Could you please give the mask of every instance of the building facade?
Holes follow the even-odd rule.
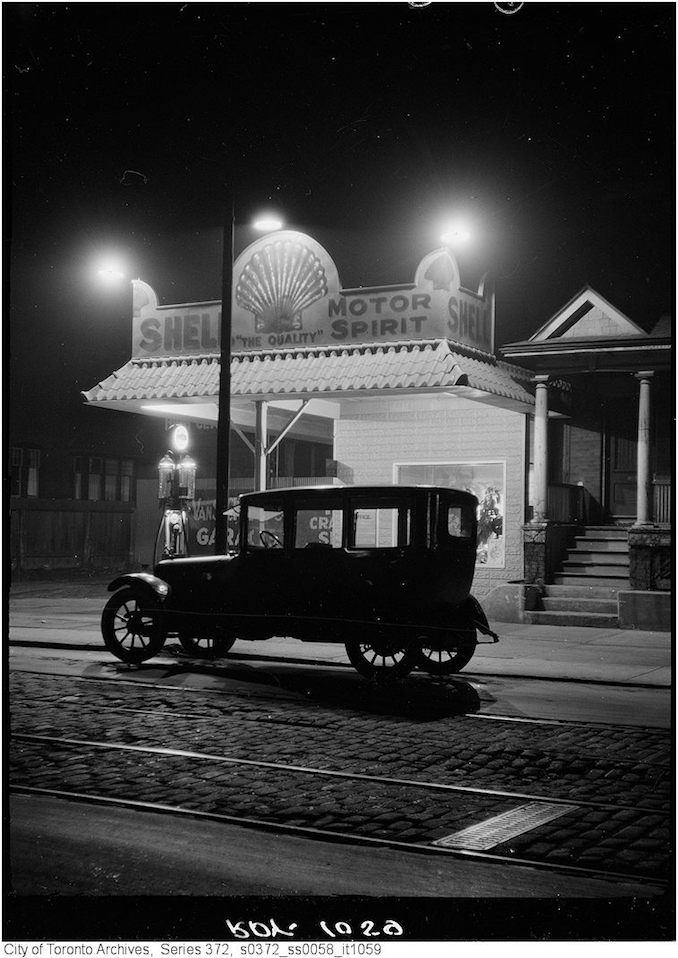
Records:
[[[669,592],[671,439],[671,331],[661,328],[649,335],[590,288],[582,291],[528,340],[495,350],[493,285],[486,275],[476,291],[463,288],[455,259],[446,248],[433,251],[420,262],[412,282],[388,287],[341,289],[337,268],[326,250],[308,235],[283,230],[260,239],[241,254],[234,265],[232,310],[231,417],[233,436],[230,477],[231,493],[291,483],[425,483],[469,489],[478,499],[479,536],[474,590],[498,621],[548,615],[548,589],[568,575],[590,594],[599,578],[620,608],[622,593],[646,593],[633,599],[635,626],[649,623],[647,595],[651,595],[657,627],[664,627]],[[210,551],[213,541],[216,431],[220,369],[220,302],[163,306],[148,283],[134,283],[132,356],[127,364],[83,395],[88,404],[163,420],[192,422],[200,473],[192,523],[194,551]],[[152,564],[152,521],[141,518],[137,562]],[[629,554],[599,543],[594,531],[610,528],[623,537]],[[140,513],[153,515],[151,484],[138,495]],[[599,545],[583,551],[578,541],[589,536]],[[614,551],[614,562],[599,563],[599,552]]]

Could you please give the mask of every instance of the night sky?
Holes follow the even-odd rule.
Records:
[[[314,235],[335,259],[343,287],[409,282],[422,255],[438,246],[443,214],[463,212],[471,223],[475,243],[459,256],[463,284],[472,286],[487,269],[497,278],[497,344],[527,337],[588,283],[648,330],[673,305],[674,3],[527,3],[513,16],[499,12],[493,3],[434,3],[418,9],[404,3],[4,4],[6,236],[10,239],[11,404],[22,442],[30,428],[67,409],[73,431],[78,429],[80,394],[130,358],[129,289],[100,289],[91,277],[97,255],[111,250],[123,256],[130,273],[153,284],[163,304],[220,298],[221,229],[233,195],[239,223],[274,203],[289,225]],[[243,226],[236,235],[241,247],[253,238]]]

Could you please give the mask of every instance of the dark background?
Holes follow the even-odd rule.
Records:
[[[422,255],[438,246],[443,215],[463,211],[472,223],[474,243],[459,256],[463,284],[472,287],[487,269],[497,282],[497,344],[527,337],[588,283],[648,331],[673,305],[674,5],[670,3],[527,3],[514,15],[504,15],[491,3],[435,3],[416,9],[405,3],[4,4],[6,245],[9,255],[11,441],[40,444],[48,434],[73,451],[95,444],[103,418],[131,437],[135,418],[83,407],[80,395],[130,358],[131,298],[127,284],[104,289],[93,276],[97,257],[110,251],[121,255],[130,274],[149,281],[164,304],[221,298],[221,229],[234,196],[237,220],[244,224],[262,207],[276,205],[287,224],[316,236],[336,262],[343,287],[409,282]],[[252,238],[243,226],[236,235],[240,247]]]

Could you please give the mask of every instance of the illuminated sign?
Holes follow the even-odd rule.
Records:
[[[438,249],[426,255],[417,268],[413,283],[385,287],[341,289],[337,269],[329,254],[312,237],[293,231],[279,231],[259,239],[240,255],[234,265],[231,329],[233,352],[328,345],[359,344],[446,339],[492,354],[494,349],[494,291],[486,276],[476,293],[461,286],[457,263],[447,249]],[[153,288],[137,280],[134,284],[133,357],[218,355],[221,315],[220,302],[160,306]]]

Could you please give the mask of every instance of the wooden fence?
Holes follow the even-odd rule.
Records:
[[[24,499],[12,497],[10,501],[10,557],[14,573],[60,570],[106,570],[127,568],[131,565],[133,551],[134,509],[132,505],[115,502],[99,502],[60,500]]]

